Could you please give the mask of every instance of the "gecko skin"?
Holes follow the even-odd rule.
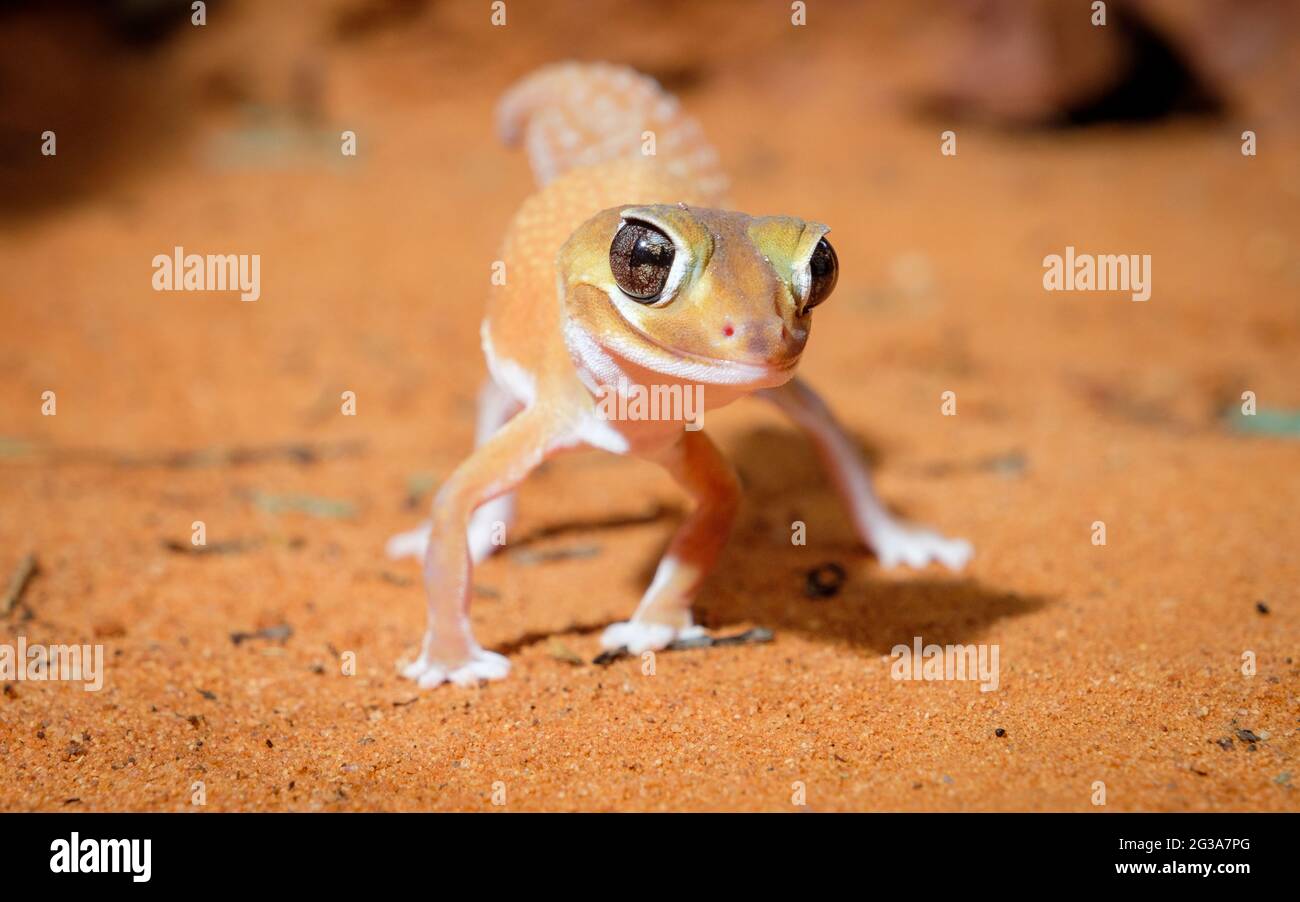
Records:
[[[511,89],[499,107],[499,126],[506,144],[524,144],[540,188],[518,211],[503,241],[506,284],[492,290],[480,334],[491,377],[480,393],[476,451],[453,472],[436,495],[431,523],[389,540],[389,554],[423,556],[429,623],[418,658],[403,671],[423,687],[501,678],[510,670],[507,659],[478,646],[469,622],[472,565],[493,552],[493,525],[512,522],[516,486],[550,455],[585,445],[660,462],[695,501],[694,511],[681,524],[632,618],[605,629],[601,645],[638,654],[700,633],[691,616],[691,602],[727,540],[741,495],[735,471],[704,432],[675,419],[613,419],[597,401],[606,393],[637,386],[702,392],[706,411],[752,393],[773,403],[809,435],[851,515],[857,534],[885,566],[940,563],[959,570],[972,554],[969,543],[896,521],[879,501],[856,447],[815,392],[794,375],[810,331],[811,310],[831,293],[839,266],[820,223],[783,216],[755,217],[722,209],[726,182],[698,127],[653,80],[620,66],[568,63],[544,67]],[[644,132],[654,134],[655,154],[643,153]]]

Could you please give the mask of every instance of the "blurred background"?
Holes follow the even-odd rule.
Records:
[[[1133,338],[1202,343],[1214,355],[1235,339],[1265,344],[1293,340],[1297,269],[1293,215],[1300,195],[1294,143],[1300,112],[1295,4],[1278,0],[1108,3],[1106,27],[1093,26],[1088,2],[815,3],[795,28],[788,3],[508,3],[505,27],[492,27],[490,3],[338,0],[289,5],[212,1],[199,28],[188,3],[165,0],[7,4],[0,13],[0,236],[4,255],[5,407],[16,412],[47,382],[94,400],[103,444],[191,444],[227,437],[293,433],[289,419],[352,384],[385,419],[447,415],[429,387],[470,384],[478,377],[445,367],[473,345],[486,268],[506,221],[531,187],[524,161],[497,145],[492,106],[506,86],[538,65],[566,57],[624,62],[655,76],[699,117],[733,177],[736,205],[756,213],[783,211],[827,221],[849,246],[840,301],[826,330],[869,342],[889,324],[852,315],[872,304],[918,315],[944,304],[932,342],[972,342],[962,321],[975,303],[983,326],[1026,314],[1025,292],[1065,341],[1070,318],[1104,318]],[[1141,312],[1102,300],[1065,304],[1037,295],[1040,259],[1070,243],[1097,253],[1155,253],[1157,304]],[[253,307],[148,290],[149,260],[179,244],[200,253],[261,253],[267,303]],[[70,420],[22,421],[27,437],[87,438]],[[1232,306],[1241,314],[1233,334],[1198,328],[1198,310]],[[940,156],[940,132],[958,131],[958,156]],[[1257,132],[1261,154],[1242,157],[1240,132]],[[342,130],[358,134],[355,158],[339,154]],[[44,131],[57,133],[57,157],[41,156]],[[274,382],[279,401],[244,404]],[[351,428],[328,416],[319,429]]]
[[[104,702],[29,688],[0,717],[15,768],[0,793],[4,807],[58,806],[69,795],[106,807],[168,807],[170,789],[118,766],[142,736],[179,770],[255,776],[226,807],[400,807],[434,802],[380,776],[390,744],[347,751],[381,727],[347,712],[407,693],[391,668],[417,641],[424,613],[415,569],[382,560],[383,539],[422,517],[434,487],[471,447],[481,308],[505,224],[533,187],[524,158],[498,145],[492,109],[505,88],[540,64],[571,58],[625,63],[654,76],[698,118],[732,178],[736,208],[829,222],[842,268],[837,294],[820,309],[803,368],[879,464],[884,495],[911,516],[973,540],[979,552],[968,579],[878,573],[861,552],[801,439],[757,405],[720,411],[710,429],[743,472],[748,511],[701,613],[711,627],[750,622],[776,629],[777,646],[753,651],[744,697],[784,706],[792,690],[770,674],[796,655],[818,663],[817,699],[858,709],[868,693],[883,723],[912,716],[883,686],[860,687],[863,662],[914,636],[1003,642],[1010,666],[1048,676],[1022,697],[927,696],[947,735],[1046,716],[1095,691],[1086,710],[1053,727],[1032,761],[967,755],[959,765],[918,732],[914,754],[882,759],[867,726],[823,717],[856,779],[827,807],[1075,807],[1061,764],[1140,775],[1121,807],[1294,807],[1290,789],[1266,756],[1205,759],[1213,779],[1186,776],[1242,711],[1285,719],[1297,671],[1279,662],[1280,695],[1262,700],[1208,669],[1250,647],[1278,662],[1295,642],[1297,435],[1300,431],[1300,39],[1296,4],[1282,0],[1110,0],[1100,27],[1091,3],[1071,0],[808,2],[802,27],[786,2],[506,2],[503,27],[486,0],[324,0],[297,4],[211,0],[198,27],[190,3],[158,0],[0,4],[0,579],[31,553],[38,573],[6,613],[8,633],[112,642],[120,657]],[[521,534],[546,537],[623,517],[626,529],[595,533],[600,553],[488,562],[474,616],[481,640],[516,657],[516,676],[482,700],[484,737],[542,683],[585,679],[550,658],[541,637],[559,635],[585,653],[600,625],[629,612],[683,500],[653,466],[585,454],[550,466],[523,489]],[[777,768],[827,739],[756,722],[710,753],[711,782],[665,769],[660,786],[682,807],[763,807],[769,803],[735,775],[765,760]],[[1152,256],[1152,299],[1137,305],[1124,293],[1046,293],[1042,258],[1065,250]],[[152,259],[179,246],[194,254],[260,254],[261,297],[151,290]],[[292,768],[224,757],[261,746],[288,707],[312,724],[339,717],[337,754],[371,775],[340,796],[332,738],[276,748]],[[444,766],[462,754],[426,707],[409,707],[408,724],[444,788],[437,805],[473,807],[476,791]],[[101,740],[122,752],[72,770],[28,732],[38,722],[71,735],[105,717]],[[801,608],[802,572],[825,557],[853,561],[841,607]],[[241,716],[204,715],[224,737],[195,749],[186,720],[197,684],[243,706]],[[300,676],[340,648],[363,649],[363,680],[339,686]],[[227,632],[293,626],[279,658],[229,646]],[[605,805],[637,807],[616,770],[582,771]],[[1162,727],[1173,745],[1133,762],[1124,743]],[[790,518],[808,519],[816,561],[788,544]],[[1099,558],[1087,531],[1099,519],[1119,537]],[[515,746],[501,735],[479,750],[508,768]],[[215,557],[188,546],[194,520],[205,520]],[[537,794],[535,807],[584,807],[580,795]],[[1113,675],[1140,673],[1161,692],[1147,695]],[[958,417],[939,415],[942,392],[957,392]],[[1243,391],[1258,397],[1258,417],[1239,415]],[[340,154],[341,132],[356,133],[356,156]],[[352,391],[358,415],[340,416],[341,393]],[[56,393],[57,416],[42,415],[43,392]],[[57,155],[42,155],[43,132],[56,133]],[[943,132],[955,132],[957,154],[941,154]],[[1244,131],[1256,133],[1257,154],[1242,155]]]

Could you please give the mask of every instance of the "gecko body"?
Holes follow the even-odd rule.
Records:
[[[542,68],[509,91],[499,107],[499,128],[506,143],[524,145],[540,188],[518,210],[502,243],[507,281],[490,295],[480,334],[490,376],[480,393],[476,448],[438,490],[430,524],[390,539],[389,554],[423,556],[429,621],[418,658],[403,671],[423,687],[505,677],[508,660],[477,645],[468,618],[473,564],[493,552],[494,525],[513,521],[515,487],[542,461],[569,448],[592,447],[660,462],[696,503],[677,531],[634,615],[605,629],[601,645],[638,653],[700,634],[691,617],[691,602],[722,549],[739,506],[741,489],[733,469],[699,425],[672,418],[612,418],[600,400],[632,386],[670,398],[696,392],[707,412],[751,393],[772,402],[808,433],[852,516],[858,535],[885,565],[941,563],[959,569],[971,554],[970,544],[894,520],[877,498],[861,456],[820,398],[794,374],[809,336],[812,310],[832,293],[839,265],[823,224],[785,216],[756,217],[723,209],[726,181],[697,124],[653,80],[620,66],[568,63]],[[645,154],[647,135],[653,139],[656,153]]]

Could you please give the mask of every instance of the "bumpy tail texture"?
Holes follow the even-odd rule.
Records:
[[[652,159],[673,175],[695,185],[702,194],[721,200],[728,186],[715,150],[707,143],[697,122],[681,110],[678,102],[653,79],[630,68],[608,64],[567,62],[545,66],[518,83],[502,98],[497,111],[498,130],[507,147],[524,145],[535,176],[541,186],[570,170],[618,159]],[[653,139],[653,156],[645,152]]]

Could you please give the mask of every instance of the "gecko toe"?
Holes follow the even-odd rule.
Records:
[[[502,679],[507,676],[510,670],[510,661],[500,654],[478,649],[471,661],[452,670],[447,675],[447,680],[458,685],[474,685],[481,681]]]
[[[646,623],[633,620],[611,624],[601,636],[601,647],[609,651],[625,647],[630,654],[638,655],[648,650],[658,650],[664,648],[677,638],[679,631],[665,624]]]
[[[385,546],[386,553],[390,559],[401,559],[406,557],[423,558],[427,549],[432,527],[427,522],[419,527],[408,531],[396,534],[389,538]]]
[[[971,544],[965,540],[947,538],[929,529],[895,525],[873,537],[872,546],[882,567],[891,569],[901,564],[918,569],[936,561],[953,571],[960,571],[974,554]]]
[[[510,670],[510,660],[499,654],[478,648],[472,652],[469,660],[451,665],[446,665],[421,658],[404,668],[403,675],[416,681],[420,688],[433,688],[447,682],[464,686],[473,685],[486,680],[498,680],[507,676]]]

